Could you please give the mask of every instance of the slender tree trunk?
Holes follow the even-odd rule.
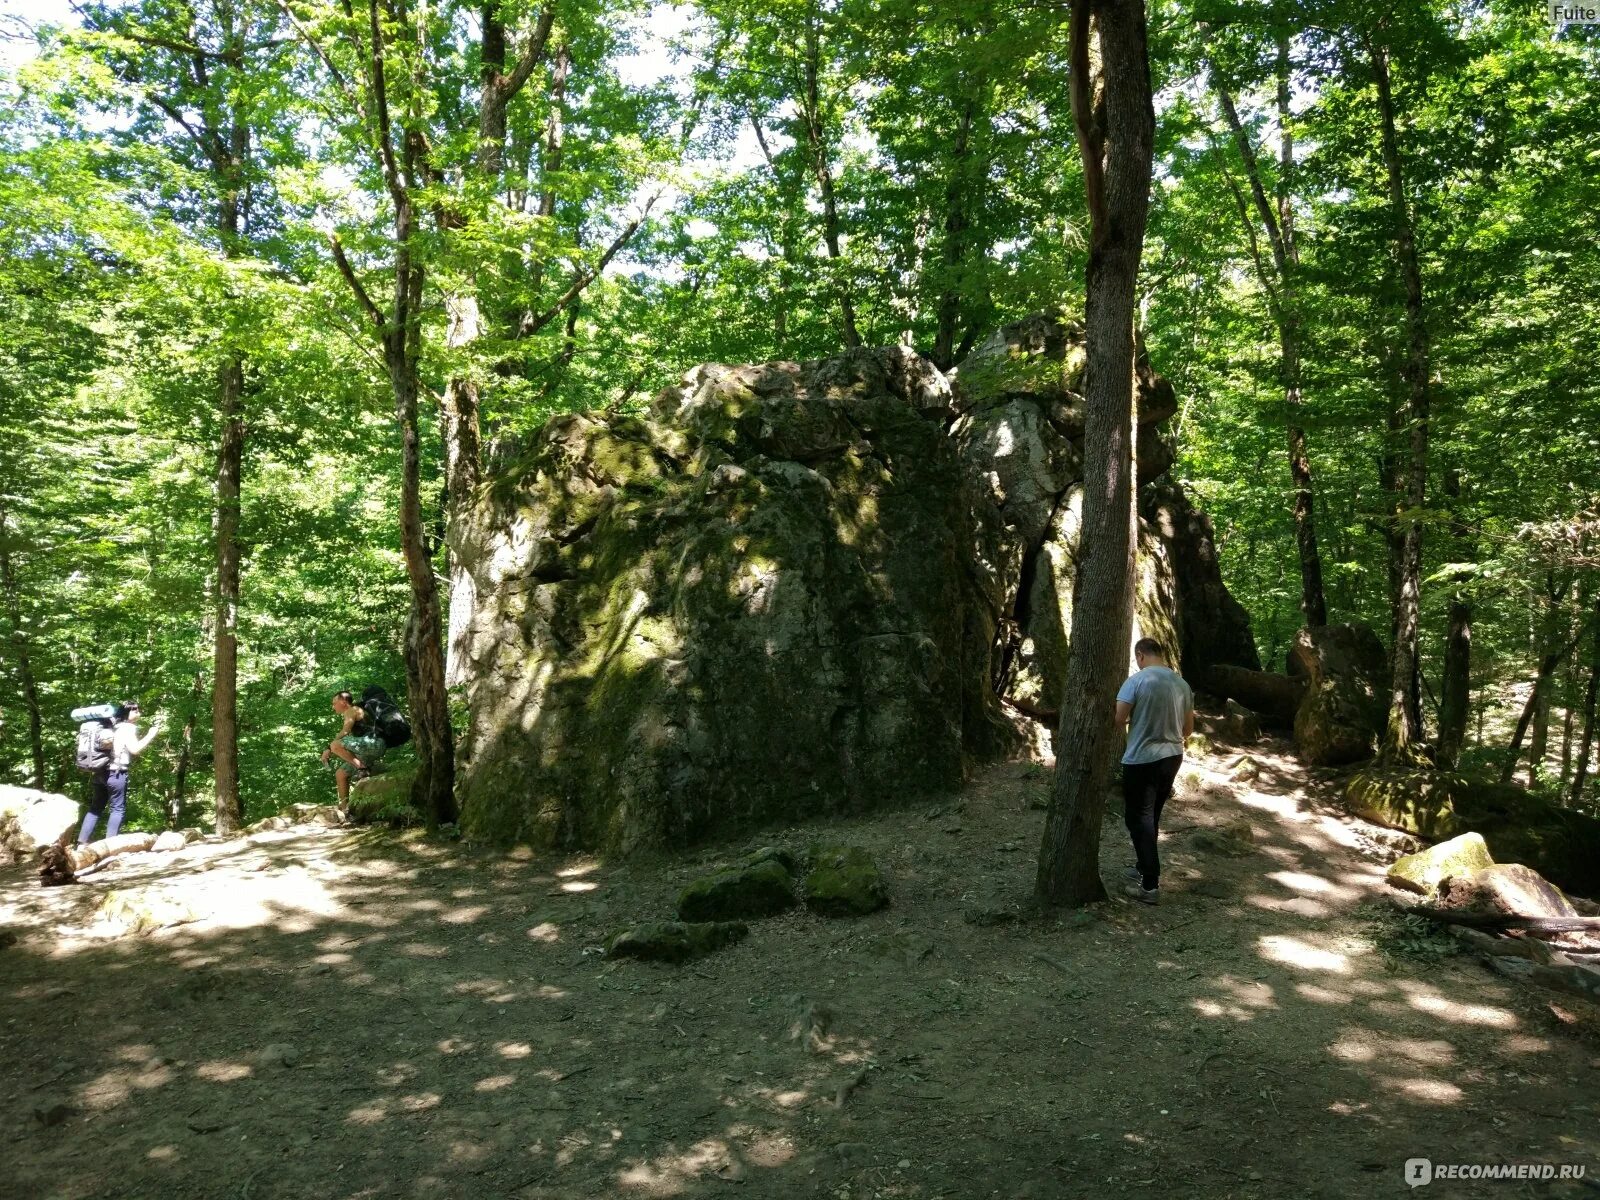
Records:
[[[1563,689],[1564,693],[1562,736],[1558,788],[1564,793],[1569,782],[1573,761],[1576,709],[1573,699],[1577,689],[1578,668],[1576,654],[1568,660]]]
[[[1116,737],[1114,697],[1128,664],[1134,578],[1133,383],[1136,283],[1147,219],[1155,127],[1143,0],[1074,0],[1071,16],[1071,91],[1091,223],[1091,244],[1086,279],[1086,379],[1085,478],[1095,482],[1084,495],[1083,542],[1071,636],[1071,653],[1056,743],[1059,764],[1040,849],[1036,886],[1040,901],[1050,905],[1091,903],[1105,896],[1098,869],[1099,838]],[[1091,76],[1091,32],[1098,35],[1099,79]]]
[[[821,106],[820,83],[820,41],[816,15],[812,13],[807,17],[805,56],[805,81],[802,110],[807,149],[822,204],[824,241],[836,272],[842,270],[842,248],[839,216]],[[856,348],[862,344],[849,283],[839,274],[835,281],[840,306],[842,338],[847,348]]]
[[[1581,808],[1588,777],[1594,738],[1597,701],[1600,697],[1600,599],[1597,599],[1595,616],[1592,623],[1594,628],[1589,679],[1584,702],[1584,713],[1568,804],[1575,809]]]
[[[0,506],[0,587],[4,588],[7,617],[10,626],[9,639],[28,722],[33,788],[43,790],[45,786],[45,761],[42,737],[42,723],[37,685],[32,665],[29,638],[22,619],[20,590],[13,566],[6,509]]]
[[[167,825],[169,829],[185,828],[187,788],[188,777],[192,762],[193,750],[193,737],[200,707],[204,697],[204,672],[197,669],[193,679],[185,722],[179,740],[179,750],[167,814]]]
[[[1437,765],[1444,770],[1454,770],[1459,763],[1471,704],[1470,681],[1473,608],[1465,588],[1458,583],[1450,599],[1447,621],[1436,750]],[[1466,524],[1457,515],[1452,518],[1452,531],[1460,561],[1467,561],[1475,553]],[[1453,470],[1445,475],[1444,488],[1453,508],[1459,509],[1461,497],[1459,473]]]
[[[241,499],[241,481],[244,428],[242,405],[244,384],[242,359],[235,354],[224,364],[221,381],[219,418],[222,426],[216,472],[214,517],[216,562],[212,710],[213,767],[216,802],[216,832],[227,837],[239,829],[243,822],[239,783],[237,724],[237,635],[240,586],[240,555],[237,537]]]
[[[1573,650],[1590,627],[1587,623],[1579,629],[1577,635],[1546,653],[1539,662],[1534,688],[1525,705],[1506,752],[1501,772],[1501,783],[1511,783],[1521,755],[1523,742],[1533,721],[1541,689],[1545,688],[1561,663]]]
[[[1421,278],[1398,141],[1387,50],[1368,39],[1368,49],[1377,86],[1382,146],[1397,253],[1405,283],[1408,345],[1406,369],[1409,460],[1407,464],[1401,534],[1403,541],[1398,567],[1388,725],[1381,757],[1390,762],[1414,760],[1418,755],[1414,747],[1423,735],[1418,690],[1419,669],[1418,640],[1423,542],[1422,515],[1426,501],[1429,429],[1429,349]]]
[[[970,193],[969,168],[973,124],[976,102],[969,98],[963,106],[951,158],[951,173],[946,190],[944,241],[941,257],[943,283],[937,307],[937,323],[932,359],[941,370],[949,370],[953,365],[957,333],[960,321],[963,290],[959,276],[966,254],[967,231],[970,223],[967,208]]]

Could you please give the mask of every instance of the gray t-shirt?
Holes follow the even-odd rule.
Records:
[[[1126,680],[1117,696],[1117,701],[1133,705],[1126,747],[1121,760],[1123,764],[1139,764],[1152,762],[1183,754],[1185,721],[1193,706],[1192,690],[1179,674],[1164,666],[1151,665],[1137,672]]]

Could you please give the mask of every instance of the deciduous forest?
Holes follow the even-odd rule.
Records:
[[[0,1120],[17,1196],[616,1196],[1341,1196],[1401,1194],[1415,1158],[1523,1169],[1529,1195],[1578,1196],[1594,1186],[1600,1029],[1600,305],[1600,26],[1527,0],[480,0],[13,0],[0,14],[0,773]],[[1121,771],[1128,676],[1172,667],[1195,699],[1154,873]],[[1445,1195],[1511,1195],[1483,1174],[1438,1177]],[[105,761],[94,753],[92,706],[108,705]]]

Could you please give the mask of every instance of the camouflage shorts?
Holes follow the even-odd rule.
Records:
[[[386,742],[373,735],[349,735],[340,739],[341,744],[347,749],[368,768],[381,759],[387,748]],[[335,772],[351,773],[354,769],[350,763],[336,755],[330,753],[326,764]]]

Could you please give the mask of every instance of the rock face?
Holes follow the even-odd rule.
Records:
[[[32,861],[39,852],[53,843],[64,832],[76,829],[80,816],[78,803],[66,796],[9,785],[0,785],[0,863],[19,863]]]
[[[452,670],[467,680],[468,724],[458,763],[462,831],[487,840],[621,849],[674,844],[765,821],[839,812],[958,788],[970,766],[1018,745],[1001,699],[1026,712],[1052,713],[1065,675],[1082,498],[1082,328],[1057,312],[1008,326],[975,350],[951,381],[906,348],[852,351],[820,362],[698,367],[656,398],[647,417],[576,413],[556,417],[453,524],[449,536],[463,582],[453,596]],[[1165,537],[1149,522],[1141,528],[1137,631],[1180,648],[1183,590],[1224,594],[1213,556],[1201,585],[1179,583]],[[1152,479],[1171,459],[1153,426],[1172,411],[1171,388],[1140,361],[1141,470]]]
[[[1442,772],[1411,771],[1388,773],[1371,772],[1355,776],[1347,786],[1346,800],[1357,814],[1367,819],[1430,839],[1445,840],[1470,832],[1481,834],[1495,859],[1528,864],[1557,885],[1579,896],[1600,897],[1600,820],[1550,803],[1518,787]]]
[[[1302,760],[1313,766],[1339,765],[1369,759],[1376,751],[1386,718],[1384,691],[1387,681],[1386,655],[1382,644],[1370,628],[1355,623],[1301,629],[1288,655],[1289,676],[1306,679],[1307,687],[1294,720],[1295,741]]]

